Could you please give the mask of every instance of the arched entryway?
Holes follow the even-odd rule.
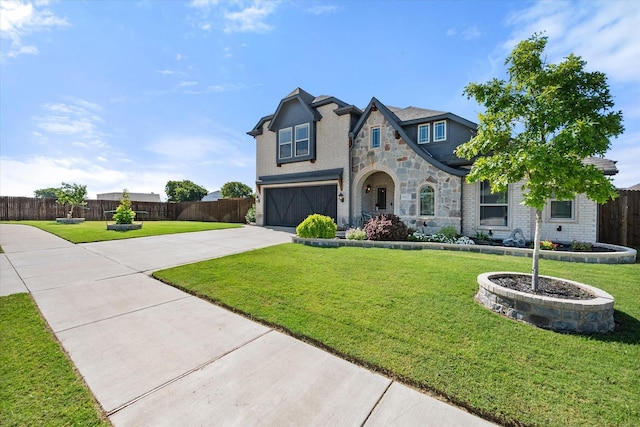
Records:
[[[355,178],[355,193],[353,198],[354,204],[353,216],[356,224],[360,225],[369,217],[381,213],[388,213],[397,214],[398,201],[397,186],[394,179],[389,172],[377,170],[364,171],[360,176]]]

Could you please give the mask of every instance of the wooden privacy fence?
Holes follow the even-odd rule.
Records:
[[[217,201],[195,202],[143,202],[131,201],[131,208],[135,211],[145,211],[149,214],[144,216],[143,221],[166,220],[177,220],[215,222],[244,223],[247,211],[254,204],[254,199],[221,199]],[[66,217],[66,208],[52,199],[1,196],[0,201],[0,220],[55,220],[55,218]],[[104,220],[103,212],[109,210],[115,210],[119,204],[119,201],[96,200],[87,200],[87,209],[74,208],[73,217],[83,217],[86,221]]]
[[[598,208],[598,241],[608,243],[631,247],[640,247],[640,191],[628,190],[618,190],[619,197]]]

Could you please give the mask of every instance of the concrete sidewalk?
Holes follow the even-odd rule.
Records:
[[[159,282],[148,276],[151,271],[291,241],[291,234],[259,227],[199,232],[76,245],[29,226],[0,224],[0,244],[6,254],[0,254],[0,295],[30,291],[42,313],[97,399],[115,426],[282,425],[331,426],[487,426],[491,424],[464,411],[343,360],[321,350]]]

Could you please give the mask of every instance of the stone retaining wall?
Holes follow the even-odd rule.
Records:
[[[501,272],[497,273],[486,273],[478,276],[479,291],[476,295],[476,300],[484,306],[497,313],[512,319],[522,321],[543,328],[561,332],[588,334],[597,333],[606,333],[614,330],[614,298],[609,294],[599,289],[584,284],[563,279],[551,278],[572,284],[584,289],[593,294],[596,298],[585,300],[571,300],[555,298],[521,292],[502,287],[492,282],[491,279],[508,275],[523,275],[522,273]]]
[[[373,248],[371,247],[409,250],[429,250],[427,249],[473,252],[490,254],[532,257],[533,249],[496,246],[474,245],[465,245],[438,243],[416,242],[399,241],[395,242],[387,241],[382,242],[365,240],[361,241],[341,239],[311,239],[292,236],[292,242],[311,246],[334,247],[358,247]],[[616,245],[598,243],[596,246],[614,250],[617,252],[580,252],[558,251],[540,251],[540,258],[571,262],[610,264],[633,264],[636,260],[636,250]]]

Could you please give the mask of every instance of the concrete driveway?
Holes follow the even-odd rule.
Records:
[[[22,292],[30,292],[50,326],[113,424],[117,426],[202,426],[206,425],[269,426],[301,425],[308,426],[486,426],[491,424],[466,412],[334,356],[326,352],[161,283],[149,276],[152,271],[291,241],[291,233],[259,227],[210,231],[75,245],[35,228],[22,225],[0,224],[0,244],[6,253],[0,255],[0,295]]]

